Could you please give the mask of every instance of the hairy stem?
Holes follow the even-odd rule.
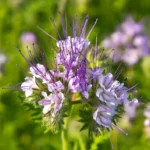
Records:
[[[68,140],[67,129],[63,128],[61,132],[61,136],[62,144],[62,150],[69,150],[68,145]]]
[[[64,118],[64,123],[61,133],[62,149],[63,150],[70,150],[69,146],[68,133],[68,124],[70,115],[69,116],[66,118]],[[72,110],[72,107],[70,107],[69,114],[70,114],[71,114]]]

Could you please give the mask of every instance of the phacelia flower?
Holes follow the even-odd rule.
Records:
[[[25,92],[25,96],[28,97],[32,95],[33,94],[33,90],[36,89],[38,89],[38,87],[35,82],[35,78],[33,77],[34,78],[28,77],[26,77],[25,80],[26,81],[21,84],[21,90]]]
[[[99,131],[105,129],[107,130],[111,128],[116,124],[118,117],[121,113],[121,108],[126,104],[130,103],[129,97],[130,93],[129,93],[134,87],[129,88],[125,86],[125,84],[118,81],[117,76],[112,74],[111,72],[106,73],[103,66],[98,66],[97,61],[102,61],[104,60],[99,60],[98,55],[94,56],[92,62],[87,56],[88,52],[96,49],[89,47],[90,43],[88,38],[95,25],[97,21],[94,24],[89,32],[86,37],[86,28],[89,18],[87,15],[79,33],[77,32],[78,28],[77,23],[75,23],[73,18],[72,30],[73,32],[72,36],[67,33],[66,27],[62,20],[62,26],[64,35],[63,39],[59,34],[59,38],[56,43],[57,49],[55,60],[54,59],[55,65],[53,69],[51,63],[46,62],[47,58],[44,53],[37,54],[36,59],[32,60],[32,55],[29,51],[31,61],[29,60],[19,51],[28,63],[30,65],[30,69],[29,73],[21,85],[21,90],[25,93],[26,99],[38,95],[34,101],[34,103],[42,109],[44,123],[48,126],[53,126],[58,127],[60,123],[63,123],[63,119],[66,115],[65,113],[70,109],[73,104],[80,104],[87,108],[82,110],[83,114],[79,115],[82,117],[81,121],[85,124],[87,123],[86,118],[90,119],[88,127],[94,131]],[[77,95],[81,100],[73,100],[72,97]],[[84,111],[86,112],[85,115],[89,114],[88,117],[84,117]],[[99,51],[97,44],[96,46]]]
[[[54,111],[53,109],[53,113],[52,116],[54,117],[55,115],[60,109],[62,105],[64,98],[64,97],[63,93],[59,92],[60,93],[56,93],[50,94],[48,97],[46,92],[42,92],[42,96],[45,98],[41,100],[38,102],[39,105],[44,106],[43,111],[44,114],[47,114],[52,108],[53,106]]]
[[[112,126],[113,124],[113,119],[115,118],[114,116],[119,114],[121,112],[117,112],[118,107],[122,105],[122,106],[130,103],[128,99],[129,95],[128,92],[128,88],[123,85],[125,84],[118,82],[120,81],[114,80],[114,76],[110,73],[109,73],[105,76],[101,74],[99,78],[99,87],[96,92],[96,97],[98,98],[99,102],[98,107],[95,112],[93,116],[94,120],[100,125],[106,128],[108,128]],[[105,118],[105,122],[104,120]],[[101,115],[102,114],[104,115]]]
[[[125,109],[124,107],[125,111],[125,115],[126,119],[128,122],[133,120],[136,116],[137,107],[138,107],[140,103],[139,102],[135,97],[134,99],[130,101],[131,102],[124,105]]]
[[[104,40],[102,43],[103,47],[107,49],[113,49],[115,50],[114,53],[110,53],[110,55],[109,55],[113,60],[117,62],[119,61],[123,61],[129,65],[133,65],[137,63],[139,59],[144,57],[150,53],[150,50],[147,37],[144,33],[144,26],[143,22],[136,23],[131,17],[128,17],[112,35]]]
[[[35,34],[31,32],[24,32],[21,36],[20,40],[22,44],[28,44],[26,43],[31,44],[36,43],[36,39],[37,41]]]

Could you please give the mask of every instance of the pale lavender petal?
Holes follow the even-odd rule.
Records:
[[[51,101],[49,100],[43,100],[45,99],[38,101],[38,104],[42,106],[51,104]]]

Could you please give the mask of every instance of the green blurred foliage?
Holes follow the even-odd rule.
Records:
[[[60,23],[59,12],[61,12],[67,16],[67,20],[71,20],[71,17],[77,14],[81,20],[86,12],[90,17],[90,24],[92,24],[97,17],[99,20],[90,37],[91,42],[95,42],[95,37],[97,36],[99,42],[106,36],[113,32],[116,27],[124,20],[125,16],[132,15],[136,20],[140,20],[144,18],[146,26],[146,33],[150,35],[149,31],[150,23],[150,0],[73,0],[0,0],[0,52],[3,52],[7,57],[7,63],[5,64],[4,71],[0,76],[0,87],[6,87],[8,83],[13,84],[23,81],[25,75],[16,66],[17,63],[26,71],[28,71],[28,65],[18,52],[16,51],[16,47],[22,48],[23,53],[27,53],[27,49],[22,46],[20,41],[20,37],[23,32],[32,32],[36,35],[38,48],[44,50],[50,59],[52,59],[54,55],[53,45],[55,41],[51,39],[35,26],[38,26],[57,38],[58,36],[49,18],[53,18],[60,31],[61,28]],[[61,150],[61,145],[60,133],[55,135],[49,132],[44,134],[43,131],[44,131],[43,127],[39,124],[34,123],[31,119],[30,112],[25,111],[26,108],[22,106],[16,92],[8,90],[4,90],[0,89],[0,149],[13,150]],[[137,118],[130,127],[125,129],[129,133],[128,137],[115,131],[111,135],[112,143],[114,144],[115,150],[127,150],[125,149],[134,150],[149,150],[150,146],[149,139],[145,136],[143,121],[144,119],[143,112],[140,112]],[[69,128],[69,139],[70,147],[75,150],[81,149],[84,150],[88,149],[92,150],[101,149],[106,150],[111,149],[111,145],[108,136],[96,137],[93,139],[89,138],[87,133],[78,131],[81,127],[79,123],[71,120]],[[125,72],[123,73],[122,78],[128,75],[133,75],[138,84],[139,96],[143,96],[144,101],[150,101],[150,91],[149,93],[150,85],[150,57],[148,56],[138,64],[131,68],[127,68]],[[31,49],[32,49],[32,45],[28,45]]]

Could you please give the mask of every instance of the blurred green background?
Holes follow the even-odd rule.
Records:
[[[55,37],[58,38],[50,19],[53,18],[59,29],[61,28],[60,24],[59,11],[66,15],[68,20],[71,20],[71,17],[77,14],[81,20],[86,12],[90,17],[89,26],[98,18],[99,20],[89,39],[94,43],[96,35],[97,35],[99,43],[108,35],[115,30],[115,29],[124,19],[127,15],[132,15],[137,21],[143,19],[145,20],[145,30],[150,39],[150,0],[73,0],[0,0],[0,52],[6,55],[6,61],[3,70],[0,74],[0,87],[6,87],[8,83],[11,84],[15,84],[24,80],[24,74],[16,66],[17,63],[26,71],[28,71],[28,66],[21,55],[16,51],[16,47],[19,47],[24,53],[28,53],[26,48],[27,44],[32,50],[32,43],[24,42],[21,41],[21,34],[28,32],[32,32],[36,37],[36,42],[37,49],[45,50],[49,58],[53,58],[53,47],[54,41],[37,28],[36,26],[39,26],[46,31]],[[32,121],[30,112],[25,111],[25,107],[21,106],[20,100],[17,96],[17,92],[13,91],[0,89],[0,150],[61,150],[61,142],[60,133],[55,135],[49,132],[44,134],[42,126]],[[130,134],[128,137],[121,133],[115,130],[111,134],[111,139],[115,150],[150,150],[150,144],[149,139],[146,134],[150,131],[145,129],[143,122],[144,121],[143,110],[138,112],[137,117],[132,123],[124,123],[122,119],[118,125]],[[96,149],[107,150],[112,148],[108,137],[107,136],[98,137],[94,139],[90,139],[86,133],[82,132],[76,132],[80,129],[74,130],[69,131],[69,142],[75,150],[81,149],[84,150],[98,150]],[[124,75],[132,74],[138,83],[139,96],[142,96],[145,103],[147,103],[150,99],[150,58],[149,56],[142,60],[135,66],[127,69],[124,73]],[[72,121],[71,123],[77,128],[81,125]]]

